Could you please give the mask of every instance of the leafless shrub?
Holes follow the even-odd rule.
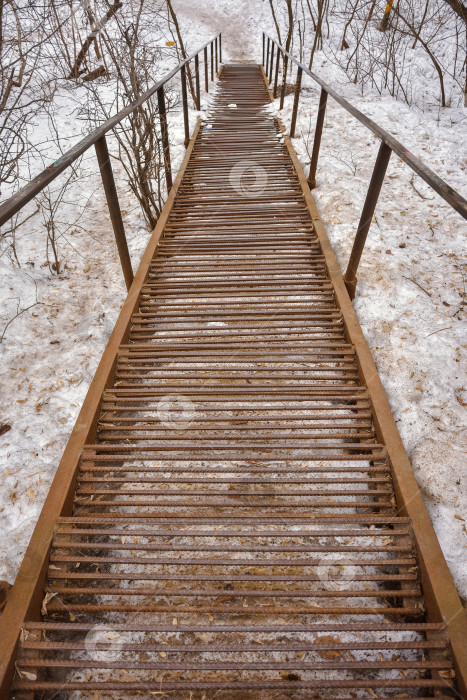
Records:
[[[0,334],[0,343],[2,343],[5,337],[7,331],[11,324],[19,317],[24,313],[28,311],[41,303],[38,299],[38,293],[37,282],[31,276],[27,275],[34,283],[35,291],[35,301],[27,306],[22,308],[21,305],[21,299],[18,297],[10,299],[6,299],[5,302],[12,301],[16,301],[16,309],[13,314],[8,320],[4,317],[1,317],[3,321],[7,320]]]
[[[60,207],[65,204],[76,206],[76,202],[69,196],[72,185],[80,176],[76,165],[65,172],[65,176],[57,179],[53,185],[48,186],[35,198],[42,217],[44,227],[46,231],[46,262],[51,272],[60,275],[63,270],[63,261],[60,251],[60,241],[65,237],[67,232],[77,225],[80,215],[71,221],[68,209],[65,221],[60,216]]]
[[[105,91],[100,91],[98,82],[89,84],[87,97],[86,118],[90,123],[98,124],[130,103],[139,99],[146,90],[156,82],[156,70],[163,53],[162,43],[157,28],[157,23],[166,28],[166,16],[162,8],[158,15],[152,6],[149,11],[144,0],[135,0],[114,18],[112,34],[104,30],[101,36],[113,89],[112,99],[108,99]],[[164,186],[163,156],[156,99],[150,98],[136,110],[118,127],[113,130],[117,147],[114,155],[122,165],[129,185],[140,205],[149,226],[153,228],[159,216],[163,204]],[[175,104],[175,96],[167,92],[168,109]]]
[[[21,268],[21,264],[17,247],[17,231],[36,214],[40,211],[39,205],[31,214],[16,214],[11,220],[8,228],[4,228],[0,233],[0,258],[5,252],[8,256],[18,268]]]
[[[34,117],[54,95],[54,81],[44,72],[41,60],[44,41],[48,35],[47,11],[44,3],[38,6],[34,3],[20,3],[15,0],[0,3],[0,141],[2,145],[0,152],[0,196],[12,190],[8,185],[15,185],[18,179],[21,160],[30,146],[29,140],[28,127]]]
[[[322,51],[327,59],[339,65],[353,83],[361,85],[362,91],[368,88],[386,92],[410,104],[416,103],[423,108],[427,102],[439,101],[441,107],[457,103],[466,89],[466,44],[467,12],[464,5],[456,0],[339,0],[297,0],[293,24],[293,37],[298,37],[300,54],[308,55],[308,64],[311,69],[317,51]],[[269,0],[278,36],[287,24],[285,0]],[[329,36],[329,17],[334,30]],[[323,33],[323,26],[328,26],[327,38]]]
[[[384,12],[381,2],[376,4],[367,0],[360,0],[340,15],[345,20],[343,38],[339,49],[330,47],[328,55],[343,68],[352,80],[363,87],[370,86],[381,92],[386,91],[410,104],[416,103],[423,107],[425,100],[439,99],[439,103],[443,107],[451,103],[456,92],[459,96],[463,90],[461,79],[462,62],[465,58],[465,51],[459,50],[459,40],[462,35],[462,22],[444,0],[406,0],[386,6],[389,12]],[[423,95],[420,78],[420,70],[427,70],[423,54],[428,57],[433,72],[425,74],[424,85],[435,85],[433,79],[438,83],[439,91],[431,90],[431,95]],[[452,94],[448,94],[447,82]],[[455,53],[451,49],[457,47]]]

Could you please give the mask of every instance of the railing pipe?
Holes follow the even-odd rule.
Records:
[[[219,61],[221,65],[222,63],[222,35],[220,32],[219,37]]]
[[[133,281],[133,272],[118,198],[106,137],[104,135],[94,143],[94,145],[101,175],[108,207],[121,264],[127,289],[129,289]]]
[[[270,85],[272,82],[272,76],[274,59],[275,45],[273,44],[271,48],[270,63],[269,62],[268,75],[268,81]]]
[[[215,71],[217,77],[218,69],[218,39],[216,36],[215,43]]]
[[[385,142],[381,142],[361,216],[344,280],[351,299],[354,299],[357,280],[356,274],[379,196],[392,150]]]
[[[290,136],[292,139],[295,135],[295,132],[297,116],[299,99],[300,95],[302,75],[302,66],[298,66],[297,75],[294,94],[294,102],[293,106],[291,123],[290,132]]]
[[[280,60],[281,53],[279,49],[280,48],[278,48],[276,56],[276,63],[275,74],[273,92],[273,94],[274,100],[277,96],[278,76]]]
[[[265,35],[263,31],[262,36],[262,64],[264,68],[265,62]]]
[[[195,99],[196,97],[195,104],[196,108],[198,111],[201,109],[200,98],[200,86],[199,63],[199,58],[198,53],[195,57]]]
[[[211,81],[214,81],[214,43],[215,42],[211,41],[210,48],[211,69]]]
[[[282,82],[280,100],[280,105],[279,107],[282,111],[284,104],[285,95],[287,79],[288,61],[288,54],[283,52],[283,61],[282,78]]]
[[[184,142],[185,148],[188,146],[190,138],[189,126],[188,105],[187,87],[186,76],[186,68],[184,64],[181,69],[181,80],[182,102],[183,107],[184,123],[185,137]]]
[[[264,67],[266,75],[266,77],[267,77],[269,62],[270,47],[270,43],[271,41],[269,37],[268,36],[267,40],[266,61]]]
[[[204,50],[204,67],[205,87],[205,92],[208,93],[209,91],[208,67],[208,58],[207,47],[205,47]]]
[[[311,190],[316,187],[316,175],[319,152],[323,128],[328,94],[326,90],[323,87],[321,90],[318,111],[315,130],[313,148],[308,179],[308,184]]]
[[[159,112],[160,124],[165,168],[167,193],[169,192],[172,186],[172,178],[169,141],[168,134],[168,128],[164,91],[164,87],[161,86],[157,93]]]

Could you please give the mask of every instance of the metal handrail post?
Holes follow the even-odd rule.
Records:
[[[376,206],[392,151],[390,147],[383,141],[380,145],[361,216],[353,246],[344,279],[345,284],[351,298],[354,300],[357,281],[356,274]]]
[[[129,289],[133,281],[133,272],[121,212],[106,138],[104,134],[94,145],[104,188],[107,203],[122,268],[127,289]]]
[[[323,128],[328,94],[326,90],[322,87],[321,91],[315,130],[313,148],[308,179],[308,184],[311,190],[316,187],[316,175],[319,152]]]
[[[298,68],[296,81],[294,95],[294,101],[292,113],[292,117],[290,131],[290,136],[292,139],[295,135],[295,132],[297,116],[299,99],[301,87],[302,73],[302,69],[300,65]]]
[[[172,179],[171,165],[167,118],[164,92],[164,88],[162,85],[157,92],[162,142],[165,167],[167,192],[169,192],[173,184]]]

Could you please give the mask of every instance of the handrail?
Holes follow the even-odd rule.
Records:
[[[321,90],[308,183],[312,190],[316,185],[316,172],[327,98],[328,94],[382,141],[380,146],[356,235],[345,277],[346,286],[353,300],[357,281],[356,273],[383,181],[391,153],[395,153],[460,215],[467,220],[467,201],[455,190],[389,133],[351,104],[328,84],[296,59],[272,37],[263,32],[263,64],[267,79],[272,82],[274,54],[274,47],[277,47],[274,89],[274,97],[277,97],[277,80],[280,57],[283,62],[283,77],[287,74],[288,59],[298,67],[290,132],[290,137],[294,138],[302,75],[303,71],[321,86]],[[282,109],[285,95],[286,79],[283,78],[281,89],[280,108]],[[265,39],[267,39],[267,49],[265,49]]]
[[[184,60],[150,88],[138,99],[107,120],[100,126],[88,134],[81,140],[17,192],[0,205],[0,226],[10,219],[62,172],[93,145],[95,146],[107,201],[127,287],[130,288],[133,276],[113,174],[106,142],[105,134],[112,129],[144,103],[157,92],[166,177],[167,188],[168,192],[172,185],[172,178],[164,90],[164,85],[180,71],[182,80],[182,96],[185,127],[185,147],[189,139],[189,132],[186,81],[186,65],[195,58],[196,106],[200,110],[199,61],[198,56],[203,50],[205,62],[205,86],[207,92],[208,82],[207,47],[211,45],[211,81],[218,72],[218,63],[222,63],[222,35],[220,33]]]

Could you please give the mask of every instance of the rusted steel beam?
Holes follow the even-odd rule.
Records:
[[[275,48],[274,43],[271,48],[270,63],[268,69],[268,83],[271,84],[272,80],[273,67],[274,61],[274,56]]]
[[[111,220],[121,264],[127,289],[129,290],[133,281],[133,272],[119,203],[106,139],[105,135],[95,142],[95,148]]]
[[[264,71],[267,77],[268,72],[269,62],[270,49],[271,41],[269,37],[267,37],[266,59],[264,66]]]
[[[159,114],[163,151],[166,179],[166,184],[167,192],[169,192],[173,184],[172,179],[169,138],[168,135],[168,127],[166,109],[164,90],[162,85],[157,92]],[[199,86],[199,72],[198,74],[198,88]]]
[[[310,189],[314,189],[316,186],[316,173],[323,127],[328,94],[324,88],[321,89],[318,111],[315,129],[313,148],[308,179],[307,181]]]
[[[188,101],[187,92],[186,72],[186,68],[184,65],[181,70],[181,81],[182,103],[184,122],[184,126],[185,138],[184,142],[185,148],[187,148],[190,140],[189,127]]]
[[[307,634],[321,632],[329,632],[333,633],[344,632],[393,632],[401,629],[401,624],[387,621],[383,624],[375,622],[365,623],[348,623],[336,622],[332,623],[312,622],[305,624],[281,624],[280,629],[285,633],[293,633],[296,637],[301,632]],[[76,632],[90,632],[94,627],[93,623],[77,621],[69,627],[61,622],[45,621],[28,623],[27,631],[66,632],[68,628]],[[173,625],[152,623],[148,624],[122,623],[110,622],[107,628],[112,631],[147,632],[153,633],[162,632],[173,633]],[[181,633],[200,632],[238,632],[238,626],[233,624],[225,624],[219,625],[215,623],[201,624],[180,624]],[[430,623],[410,622],[403,625],[403,630],[407,632],[440,632],[443,628],[442,623]],[[248,623],[240,629],[242,634],[257,633],[277,631],[278,627],[273,623],[256,624]],[[402,643],[411,645],[410,641]],[[345,648],[353,643],[348,645],[344,643]]]
[[[391,154],[391,149],[385,142],[381,142],[369,186],[357,231],[344,279],[345,284],[351,299],[354,299],[357,281],[356,275],[358,267],[381,189]]]
[[[205,680],[201,681],[163,680],[155,680],[138,682],[125,680],[101,681],[89,681],[85,680],[62,682],[32,682],[19,681],[15,682],[15,690],[23,692],[29,690],[39,691],[43,694],[54,690],[58,692],[71,691],[85,692],[90,691],[117,691],[121,697],[135,691],[144,692],[153,691],[158,693],[163,692],[190,691],[194,690],[205,691],[229,691],[236,692],[266,690],[290,692],[290,680],[263,680],[247,681]],[[452,684],[441,678],[436,680],[428,678],[419,680],[407,679],[403,681],[378,679],[372,680],[370,687],[383,690],[390,689],[406,690],[424,688],[428,694],[433,689],[439,691],[450,692]],[[331,689],[342,690],[347,689],[364,691],[368,688],[368,680],[349,680],[339,679],[331,680],[327,679],[313,685],[313,689],[320,688],[327,691]],[[310,681],[294,680],[294,690],[310,690]],[[420,700],[430,700],[431,696],[426,695],[419,696]],[[440,700],[448,700],[453,694],[440,696]],[[342,700],[351,700],[354,694],[346,697],[342,696]],[[197,608],[192,608],[187,612],[195,612]],[[291,665],[284,662],[283,666],[287,668]],[[241,607],[237,611],[241,613]]]
[[[283,110],[286,88],[287,81],[288,61],[289,57],[288,53],[282,51],[283,61],[282,78],[282,82],[280,100],[280,110]]]
[[[281,53],[279,49],[277,50],[276,61],[275,76],[274,81],[273,94],[274,100],[277,96],[278,77]]]
[[[199,58],[198,53],[195,57],[195,83],[196,101],[195,105],[198,112],[201,108],[200,91],[200,81],[199,62]]]
[[[290,137],[294,139],[295,133],[296,123],[298,111],[298,106],[301,88],[302,72],[301,66],[299,66],[297,71],[297,75],[294,94],[294,101],[293,105],[290,132]]]
[[[205,88],[205,92],[207,93],[209,92],[208,65],[208,56],[207,47],[205,47],[203,51],[204,61],[204,66]]]

